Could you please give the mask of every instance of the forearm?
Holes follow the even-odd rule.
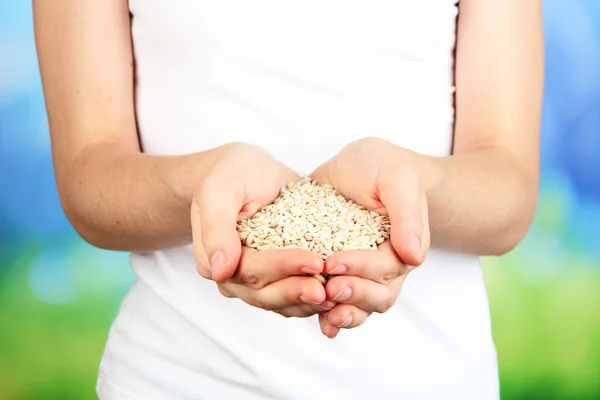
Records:
[[[143,251],[162,249],[191,243],[190,209],[192,194],[208,168],[216,150],[182,156],[153,156],[131,151],[109,144],[101,144],[85,149],[59,176],[58,185],[64,210],[75,229],[85,240],[98,247],[114,250]]]
[[[535,209],[537,197],[537,175],[527,171],[507,149],[500,147],[490,147],[473,153],[453,155],[448,157],[430,157],[402,150],[401,158],[407,158],[419,175],[428,199],[430,226],[433,246],[481,255],[497,255],[506,253],[519,243],[529,228]]]

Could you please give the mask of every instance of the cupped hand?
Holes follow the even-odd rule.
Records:
[[[333,275],[326,285],[327,301],[336,304],[330,311],[319,315],[319,322],[322,333],[332,339],[339,333],[340,329],[349,329],[357,327],[363,324],[369,315],[373,313],[385,313],[395,304],[407,275],[415,267],[407,265],[399,258],[388,240],[378,246],[378,250],[368,250],[346,251],[337,252],[328,257],[325,264],[325,272]]]
[[[237,230],[237,222],[250,217],[261,208],[271,203],[287,183],[301,179],[299,175],[259,147],[243,144],[232,144],[224,147],[193,198],[191,213],[194,255],[198,272],[202,277],[216,281],[218,288],[225,297],[238,298],[255,307],[275,312],[287,317],[307,317],[332,308],[334,304],[326,301],[325,287],[311,275],[323,272],[324,263],[320,256],[308,250],[295,249],[257,250],[242,245]]]
[[[258,251],[244,245],[238,269],[231,278],[218,284],[219,291],[225,296],[231,298],[238,298],[252,306],[277,313],[286,317],[308,317],[331,308],[334,304],[326,301],[325,305],[330,304],[330,308],[323,308],[322,304],[326,299],[325,289],[319,281],[310,275],[321,273],[324,267],[323,260],[316,254],[309,250],[295,249],[279,249]]]
[[[204,277],[219,282],[232,278],[238,268],[242,252],[242,246],[237,229],[237,222],[250,217],[260,209],[273,201],[287,183],[301,179],[300,175],[283,164],[261,147],[242,143],[232,143],[218,149],[218,155],[210,167],[209,171],[201,180],[200,184],[193,197],[191,209],[191,221],[193,240],[193,248],[198,272]]]
[[[422,264],[425,259],[430,243],[427,199],[415,169],[411,166],[405,151],[389,142],[378,138],[366,138],[352,142],[345,147],[334,157],[317,168],[310,176],[321,184],[330,183],[342,194],[368,209],[389,217],[391,224],[391,241],[393,248],[404,264],[415,266]]]
[[[233,276],[226,280],[216,283],[220,293],[229,298],[237,298],[254,307],[277,313],[286,317],[308,317],[320,312],[330,310],[335,304],[326,300],[325,287],[311,275],[322,273],[324,269],[324,262],[316,253],[302,249],[277,249],[260,251],[243,245],[239,264]],[[200,264],[208,264],[208,260],[204,257]]]

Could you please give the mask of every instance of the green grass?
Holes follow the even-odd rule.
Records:
[[[66,304],[49,304],[37,299],[29,290],[25,272],[13,272],[8,282],[4,282],[0,288],[0,352],[2,360],[0,364],[0,399],[11,400],[36,400],[41,399],[82,400],[95,398],[95,382],[98,365],[111,321],[116,313],[120,299],[103,296],[81,296],[73,302]],[[17,265],[12,271],[26,271],[26,265]]]
[[[600,270],[588,268],[585,262],[574,260],[568,265],[542,280],[528,278],[522,266],[523,256],[516,252],[504,258],[486,260],[485,274],[492,312],[494,337],[498,348],[503,400],[600,400],[600,303],[599,298]],[[38,299],[29,291],[26,272],[29,260],[23,259],[11,269],[12,273],[0,282],[0,400],[73,399],[82,400],[95,398],[95,382],[98,365],[110,323],[116,312],[121,296],[98,290],[87,291],[68,304],[48,304]],[[94,281],[88,283],[93,289]]]
[[[485,273],[492,315],[494,337],[498,352],[503,398],[511,400],[553,399],[600,400],[600,270],[594,270],[585,265],[580,265],[575,261],[563,268],[559,274],[553,273],[546,280],[530,279],[522,272],[523,266],[516,253],[498,260],[486,260]]]

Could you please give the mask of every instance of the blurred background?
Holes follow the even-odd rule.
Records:
[[[484,261],[500,367],[503,400],[600,399],[600,0],[544,0],[547,60],[542,152],[542,179],[537,216],[525,241],[509,255]],[[49,139],[32,31],[31,1],[1,1],[0,6],[0,399],[12,400],[33,399],[93,399],[97,368],[109,326],[121,300],[133,278],[126,254],[96,250],[78,238],[63,215],[56,192],[50,155]]]

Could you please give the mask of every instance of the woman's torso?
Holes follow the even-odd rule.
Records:
[[[360,137],[378,136],[421,153],[439,156],[451,154],[453,118],[453,55],[457,8],[454,0],[315,1],[291,2],[271,0],[189,0],[174,2],[163,0],[130,0],[136,67],[136,108],[143,150],[153,154],[184,154],[238,141],[260,144],[302,175],[338,152],[345,144]],[[387,314],[371,316],[361,328],[343,332],[333,341],[322,336],[316,319],[287,319],[221,296],[214,284],[197,275],[190,246],[166,251],[132,255],[132,265],[138,278],[128,294],[112,328],[101,367],[98,389],[103,399],[310,399],[341,398],[489,400],[498,397],[495,351],[491,338],[487,301],[478,258],[432,250],[425,264],[411,273],[396,305]]]

